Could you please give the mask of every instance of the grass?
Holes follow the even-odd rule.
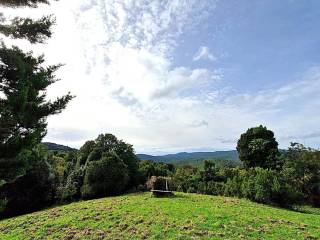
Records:
[[[231,198],[192,194],[176,193],[174,198],[157,198],[151,197],[150,193],[141,193],[73,203],[18,217],[0,221],[0,240],[13,239],[123,239],[257,239],[320,239],[320,215],[295,212],[255,203],[246,200]]]

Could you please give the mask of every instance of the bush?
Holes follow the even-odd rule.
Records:
[[[224,185],[226,185],[222,182],[209,181],[207,182],[200,182],[198,185],[197,193],[212,195],[223,195],[224,191]]]
[[[197,192],[198,184],[201,180],[199,173],[197,168],[190,166],[181,166],[183,167],[179,167],[173,177],[174,188],[178,191],[187,192]]]
[[[139,162],[139,170],[138,168],[139,174],[139,182],[144,184],[151,176],[168,176],[172,175],[175,169],[173,165],[160,162],[156,162],[149,160],[144,160]]]
[[[2,211],[0,215],[2,217],[6,217],[13,216],[34,211],[42,208],[51,204],[53,200],[54,192],[54,176],[51,171],[50,167],[47,162],[43,161],[39,161],[35,166],[24,175],[17,178],[13,181],[3,184],[0,188],[0,198]]]
[[[83,184],[84,172],[82,168],[79,168],[81,169],[75,170],[72,172],[70,174],[67,178],[67,180],[65,186],[61,188],[60,192],[61,190],[60,196],[58,196],[58,199],[63,202],[67,202],[79,199],[81,198],[81,188]]]
[[[251,169],[243,170],[239,171],[237,175],[227,181],[224,187],[224,194],[228,196],[244,197],[256,202],[265,203],[273,203],[278,204],[282,206],[287,206],[293,203],[299,202],[301,198],[301,195],[294,185],[290,183],[283,173],[273,170],[258,168],[249,168]]]
[[[100,197],[119,194],[123,192],[126,188],[129,178],[127,166],[115,153],[108,153],[104,154],[101,160],[89,162],[86,168],[85,173],[84,180],[84,184],[81,190],[82,196],[85,198],[91,198]]]
[[[296,143],[292,143],[288,151],[285,155],[285,163],[282,172],[286,179],[286,182],[290,183],[294,188],[295,190],[300,192],[301,201],[307,202],[312,204],[312,205],[320,207],[320,151],[313,149],[304,147],[303,145]]]

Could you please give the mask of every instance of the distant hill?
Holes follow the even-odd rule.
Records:
[[[62,151],[69,152],[78,151],[77,149],[69,147],[70,146],[66,146],[54,143],[48,142],[44,142],[41,144],[48,148],[48,150],[53,151]]]
[[[236,150],[231,150],[230,151],[226,151],[204,152],[194,152],[190,153],[184,152],[173,154],[169,154],[161,156],[156,156],[144,154],[137,154],[137,157],[141,160],[151,160],[159,162],[173,163],[177,163],[185,161],[195,160],[216,159],[222,159],[238,161],[238,154]]]

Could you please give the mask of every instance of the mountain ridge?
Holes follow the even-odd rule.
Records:
[[[151,160],[159,162],[177,162],[187,160],[194,160],[215,159],[221,159],[234,160],[234,161],[238,160],[238,154],[236,150],[230,150],[226,151],[222,151],[204,152],[181,152],[173,154],[169,154],[158,156],[160,155],[139,154],[137,154],[137,157],[141,160]]]
[[[237,151],[235,150],[227,150],[225,151],[215,151],[209,152],[211,151],[202,152],[196,151],[198,152],[181,152],[162,155],[153,155],[140,153],[135,155],[141,160],[150,160],[158,162],[175,163],[176,163],[188,160],[196,160],[219,159],[224,159],[233,161],[237,161],[239,160]],[[51,151],[63,151],[68,152],[73,151],[77,151],[79,150],[68,146],[67,146],[60,144],[49,142],[43,142],[42,144],[46,147]]]
[[[65,145],[49,142],[42,142],[41,144],[46,147],[48,148],[48,150],[53,151],[57,151],[74,152],[79,150]]]

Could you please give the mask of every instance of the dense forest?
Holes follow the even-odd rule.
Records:
[[[44,56],[36,56],[31,52],[26,52],[17,47],[7,46],[2,42],[0,49],[0,192],[0,218],[31,212],[51,205],[86,199],[96,198],[138,191],[146,191],[150,189],[150,178],[159,183],[157,188],[163,188],[163,180],[169,181],[170,190],[186,192],[239,197],[262,203],[273,204],[290,208],[297,204],[309,204],[320,208],[320,151],[306,147],[298,143],[294,143],[285,151],[280,151],[273,132],[262,125],[249,129],[239,137],[237,148],[240,164],[230,164],[230,161],[202,160],[203,166],[191,166],[190,159],[181,159],[177,165],[149,160],[139,160],[134,151],[133,146],[109,133],[99,135],[96,139],[87,141],[79,150],[61,149],[50,151],[41,143],[47,132],[47,117],[59,113],[65,109],[74,96],[69,93],[52,101],[47,101],[46,88],[57,81],[55,73],[61,65],[45,66]],[[5,19],[4,15],[0,21],[0,34],[10,38],[27,40],[32,44],[42,44],[51,36],[51,28],[55,20],[51,15],[37,20],[23,18]],[[35,7],[40,3],[49,3],[45,0],[9,0],[0,2],[0,4],[9,7]]]

